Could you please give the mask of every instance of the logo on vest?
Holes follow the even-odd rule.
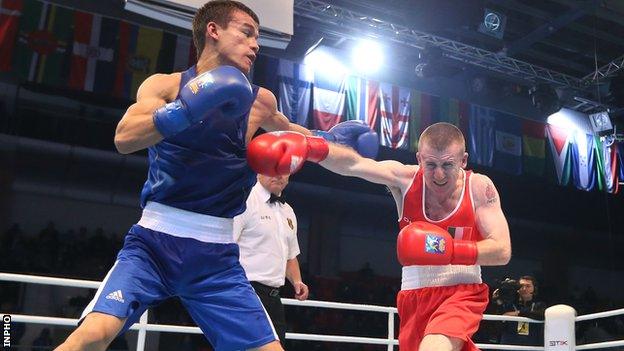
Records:
[[[123,303],[125,302],[123,298],[123,296],[121,290],[118,290],[111,293],[106,296],[106,299],[109,299],[117,301]]]

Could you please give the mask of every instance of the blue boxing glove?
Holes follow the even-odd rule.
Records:
[[[314,134],[322,137],[328,141],[348,146],[357,151],[361,156],[373,159],[377,156],[379,148],[379,143],[378,134],[369,127],[368,125],[360,121],[352,120],[339,123],[333,127],[328,131],[313,131]]]
[[[214,112],[219,111],[224,117],[237,117],[250,110],[254,99],[250,83],[241,71],[231,66],[220,66],[194,78],[182,87],[179,93],[179,98],[156,110],[153,115],[154,124],[161,135],[166,138],[174,135],[198,123]]]

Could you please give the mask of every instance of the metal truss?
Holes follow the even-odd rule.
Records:
[[[477,66],[496,72],[533,82],[544,81],[550,82],[560,86],[564,86],[577,89],[583,87],[581,79],[515,59],[507,57],[503,54],[495,53],[448,39],[418,31],[405,26],[388,22],[318,0],[294,0],[294,6],[295,14],[307,18],[360,32],[364,36],[370,36],[421,49],[428,45],[436,46],[442,49],[445,56],[469,64]]]
[[[606,78],[623,69],[624,69],[624,54],[609,63],[601,67],[595,71],[582,78],[582,82],[584,85],[588,85],[597,80],[599,80],[602,78]]]

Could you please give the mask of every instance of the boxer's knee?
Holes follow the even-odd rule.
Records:
[[[254,348],[247,351],[283,351],[283,349],[279,341],[276,340],[268,344],[262,346],[258,348]]]
[[[125,323],[125,319],[121,319],[117,317],[97,312],[93,312],[86,316],[81,325],[73,332],[69,336],[64,343],[57,347],[54,351],[71,351],[75,350],[96,351],[105,350],[117,335]]]
[[[420,344],[418,351],[459,351],[463,348],[464,341],[460,339],[446,336],[441,334],[429,334],[425,335]]]

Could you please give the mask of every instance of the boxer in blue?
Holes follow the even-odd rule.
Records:
[[[115,142],[118,151],[125,154],[147,148],[149,157],[148,177],[141,194],[142,218],[127,233],[124,245],[94,298],[83,313],[80,326],[55,350],[104,350],[117,335],[127,330],[146,309],[170,297],[178,297],[214,348],[218,351],[243,350],[282,350],[272,325],[238,261],[238,247],[233,240],[233,217],[243,212],[248,194],[256,180],[256,175],[246,163],[246,145],[259,127],[269,131],[290,130],[309,135],[311,131],[291,123],[277,109],[276,97],[270,91],[250,84],[245,75],[249,72],[258,52],[259,21],[255,13],[239,2],[218,0],[207,3],[198,10],[193,21],[193,39],[197,50],[198,63],[186,71],[170,74],[155,74],[144,81],[137,92],[137,101],[129,107],[116,129]],[[344,144],[352,143],[359,135],[369,133],[370,129],[360,124],[347,123],[338,126],[323,136]],[[377,141],[375,135],[367,149],[376,151]]]
[[[269,130],[295,130],[309,135],[306,129],[290,123],[276,108],[276,97],[268,90],[250,85],[245,75],[249,72],[258,52],[259,19],[252,10],[237,1],[212,1],[199,8],[193,20],[193,39],[197,50],[198,63],[186,71],[170,74],[155,74],[144,81],[138,90],[136,103],[130,106],[117,126],[115,144],[120,153],[130,153],[147,148],[149,156],[149,173],[141,194],[142,218],[127,233],[124,245],[94,298],[83,313],[80,325],[56,350],[104,350],[115,337],[129,328],[146,309],[172,296],[178,297],[216,350],[282,350],[272,325],[238,261],[238,247],[232,239],[232,217],[244,211],[246,198],[256,179],[256,174],[246,165],[246,143],[260,127]]]

